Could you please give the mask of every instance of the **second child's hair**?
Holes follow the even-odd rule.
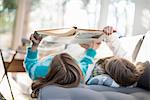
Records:
[[[50,68],[48,73],[45,78],[42,78],[36,81],[32,84],[32,88],[33,92],[32,91],[31,97],[37,97],[38,95],[38,93],[36,93],[39,89],[45,86],[50,85],[54,85],[67,88],[75,87],[79,86],[80,82],[84,80],[83,77],[81,70],[77,63],[70,55],[66,53],[61,53],[63,54],[59,54],[55,56],[54,57],[50,65]]]
[[[140,66],[141,69],[139,71],[134,64],[127,60],[126,59],[112,56],[113,57],[109,57],[102,59],[98,60],[97,63],[98,64],[102,64],[102,68],[103,68],[106,74],[107,74],[116,81],[119,85],[124,86],[128,86],[132,85],[136,82],[137,82],[143,72],[144,68],[143,66]]]

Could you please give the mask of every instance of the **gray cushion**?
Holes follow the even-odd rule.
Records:
[[[52,86],[43,87],[45,88],[40,89],[40,92],[38,100],[149,100],[150,96],[149,97],[149,92],[145,90],[139,89],[139,92],[135,91],[131,93],[125,94],[127,93],[116,92],[115,90],[120,89],[118,88],[114,89],[114,90],[115,91],[96,91],[89,89],[89,87],[83,88],[79,87],[75,88],[65,88],[54,86],[50,85]],[[109,88],[111,87],[106,87],[105,89],[104,89],[105,85],[103,88],[103,90],[104,90],[107,88],[109,89],[107,90],[111,90]],[[130,90],[132,90],[131,88]]]
[[[134,88],[128,88],[122,87],[118,88],[114,88],[101,85],[102,86],[98,85],[99,86],[95,85],[89,85],[88,88],[99,92],[108,91],[117,92],[126,93],[124,94],[129,94],[137,92],[144,92],[145,93],[150,92],[146,90],[141,88],[136,87]]]
[[[150,94],[149,96],[150,93],[138,92],[130,94],[133,96],[138,100],[150,100]]]
[[[40,92],[38,100],[149,100],[150,96],[150,90],[149,92],[150,86],[150,66],[148,65],[146,66],[148,66],[144,73],[138,82],[138,87],[132,88],[126,88],[122,87],[118,88],[113,88],[101,85],[90,85],[82,87],[72,88],[64,88],[50,85],[50,86],[45,87],[41,89],[40,88]]]
[[[38,99],[41,100],[99,100],[100,97],[102,100],[108,100],[101,94],[99,94],[99,93],[92,90],[81,88],[65,88],[53,86],[47,86],[40,90],[40,94]]]

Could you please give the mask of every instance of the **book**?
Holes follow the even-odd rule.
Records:
[[[80,29],[76,27],[72,27],[74,28],[64,28],[54,29],[40,30],[34,31],[37,33],[42,35],[43,37],[47,37],[48,35],[47,41],[48,43],[53,44],[57,43],[66,44],[85,43],[89,42],[95,39],[98,39],[103,40],[104,36],[105,38],[105,33],[104,35],[103,30],[89,29]]]

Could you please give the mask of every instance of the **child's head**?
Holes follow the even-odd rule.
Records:
[[[39,89],[45,86],[50,85],[55,85],[68,88],[71,87],[77,87],[80,83],[81,80],[83,80],[83,76],[80,68],[76,61],[68,54],[66,53],[62,53],[60,54],[59,54],[55,56],[54,57],[50,65],[50,68],[48,73],[45,78],[43,78],[34,82],[32,85],[32,90],[34,90],[33,93],[35,95],[34,92]],[[32,96],[32,95],[30,96],[35,97],[37,96]]]
[[[102,64],[101,65],[105,72],[106,73],[112,77],[116,82],[122,86],[128,86],[133,84],[138,81],[139,78],[143,72],[144,68],[145,67],[140,66],[141,69],[139,71],[136,67],[136,66],[129,61],[123,58],[116,57],[112,56],[114,57],[109,57],[102,59],[98,60],[97,63],[98,65]]]
[[[75,60],[68,54],[66,53],[61,53],[63,54],[56,55],[53,59],[50,65],[50,69],[51,68],[48,73],[45,79],[46,79],[47,82],[52,82],[50,83],[54,84],[64,87],[77,87],[82,79],[83,78],[81,70],[79,66]]]

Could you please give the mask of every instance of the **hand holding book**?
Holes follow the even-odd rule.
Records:
[[[86,43],[80,44],[80,46],[86,49],[90,48],[94,48],[90,46],[93,45],[94,47],[94,43],[97,48],[96,49],[98,48],[101,43],[102,42],[98,41],[100,39],[97,39],[97,41],[92,41],[88,43]],[[116,30],[112,29],[114,28],[110,26],[106,26],[106,28],[105,26],[103,30],[104,34],[109,35],[110,35],[114,32],[116,32]]]
[[[102,40],[105,36],[106,35],[110,35],[114,32],[116,31],[112,28],[113,27],[108,26],[106,27],[102,30],[88,29],[78,29],[77,27],[69,28],[64,28],[54,29],[44,30],[40,30],[36,31],[37,33],[42,35],[43,37],[48,36],[52,37],[50,38],[52,39],[48,39],[49,43],[54,43],[52,44],[56,43],[69,44],[79,43],[79,44],[83,43],[87,43],[93,40],[97,39]]]
[[[32,42],[32,48],[31,48],[34,52],[36,50],[42,39],[42,36],[39,34],[35,32],[33,33],[35,34],[31,34],[30,39]]]
[[[106,35],[110,35],[114,32],[116,32],[116,30],[114,30],[114,28],[110,26],[105,26],[107,27],[104,27],[103,31]]]
[[[38,36],[40,36],[39,40],[37,40],[31,39],[33,44],[32,46],[32,50],[36,50],[40,42],[40,46],[41,50],[42,48],[46,50],[48,50],[59,47],[60,46],[67,44],[80,44],[80,46],[86,49],[91,47],[92,48],[97,49],[99,46],[101,42],[99,41],[103,41],[103,39],[105,39],[107,35],[111,35],[113,32],[117,32],[112,28],[114,27],[106,26],[108,27],[103,27],[105,28],[101,30],[89,29],[80,29],[76,27],[68,28],[51,29],[45,30],[39,30],[34,32],[35,38],[35,39],[39,39],[35,37]],[[42,38],[43,38],[44,38],[43,41]],[[90,46],[95,46],[93,47]],[[42,41],[41,43],[41,39]],[[98,40],[99,42],[97,42]]]

